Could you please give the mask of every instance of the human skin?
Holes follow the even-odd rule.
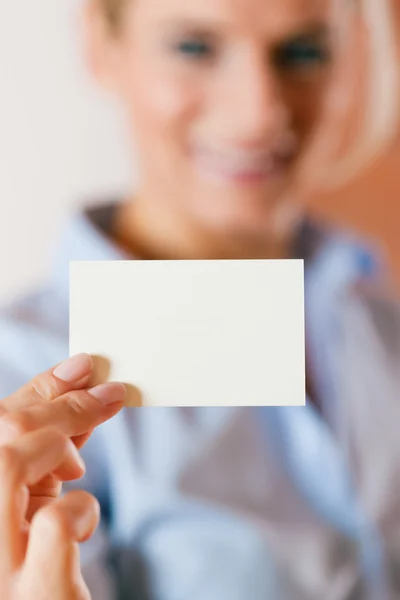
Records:
[[[139,170],[139,181],[127,195],[114,230],[115,241],[138,256],[152,258],[237,258],[282,257],[287,256],[293,230],[305,209],[318,217],[376,240],[386,247],[395,275],[400,269],[400,252],[396,226],[387,227],[387,220],[398,224],[400,213],[392,203],[386,219],[366,219],[356,195],[338,210],[339,189],[333,195],[317,193],[324,190],[324,176],[337,184],[343,180],[331,164],[349,132],[348,112],[362,113],[358,102],[367,88],[363,79],[363,56],[368,54],[369,32],[361,11],[362,3],[303,0],[223,0],[188,3],[184,0],[91,0],[86,7],[86,56],[91,70],[99,82],[117,96],[125,112],[128,136],[131,140]],[[105,3],[115,7],[113,24],[106,18],[104,8]]]
[[[60,498],[62,482],[76,479],[84,475],[85,467],[78,451],[87,440],[94,428],[118,413],[124,405],[125,387],[117,383],[105,384],[92,388],[88,387],[93,373],[93,361],[88,355],[78,355],[32,380],[22,388],[0,402],[0,597],[5,600],[26,600],[34,598],[57,600],[84,600],[90,597],[80,572],[78,544],[91,536],[99,521],[99,507],[96,499],[86,492],[78,491],[71,492]]]
[[[326,89],[335,59],[335,23],[330,0],[210,0],[188,3],[184,0],[137,0],[125,3],[118,27],[111,27],[105,18],[99,1],[89,3],[86,15],[86,45],[88,62],[97,79],[118,98],[125,112],[127,132],[134,147],[139,170],[139,183],[128,193],[114,232],[117,241],[144,257],[173,258],[242,258],[281,257],[286,255],[298,214],[293,208],[296,179],[302,156],[318,124]]]

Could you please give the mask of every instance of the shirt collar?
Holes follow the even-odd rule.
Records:
[[[329,287],[337,289],[365,275],[369,276],[376,270],[375,253],[348,236],[340,235],[327,229],[323,229],[309,220],[304,220],[300,227],[293,246],[293,257],[304,258],[307,272],[306,283],[308,279],[313,280],[321,291],[327,283]],[[73,214],[61,235],[52,268],[52,280],[57,293],[68,300],[69,292],[69,261],[130,260],[136,258],[126,253],[113,243],[108,233],[111,228],[117,205],[114,203],[88,209],[80,213]]]
[[[95,261],[124,260],[133,259],[134,257],[125,253],[115,245],[107,233],[107,229],[110,227],[116,204],[103,206],[72,215],[62,233],[55,254],[52,267],[52,282],[57,292],[64,298],[69,298],[69,261]]]

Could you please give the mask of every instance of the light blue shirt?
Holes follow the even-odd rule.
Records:
[[[85,486],[98,496],[109,519],[108,526],[86,549],[84,556],[95,600],[115,594],[104,579],[99,560],[105,558],[107,544],[129,548],[143,558],[150,576],[152,592],[156,600],[259,600],[284,597],[266,543],[250,520],[237,518],[221,507],[186,494],[180,488],[181,478],[192,462],[211,446],[220,443],[237,409],[199,408],[191,415],[177,409],[127,409],[96,431],[84,451],[88,474],[84,481]],[[70,260],[118,260],[126,258],[86,213],[72,219],[61,238],[49,282],[38,292],[4,309],[0,318],[0,398],[11,393],[35,375],[68,356],[68,264]],[[273,439],[282,462],[300,491],[317,512],[348,536],[359,537],[361,521],[343,459],[330,429],[310,403],[304,408],[243,409],[260,412],[253,421],[254,432],[263,439]],[[306,322],[309,356],[319,394],[327,408],[334,406],[336,393],[329,374],[330,353],[334,351],[334,330],[333,311],[336,295],[348,285],[368,273],[372,264],[368,253],[349,239],[326,235],[324,242],[312,260],[306,263]],[[127,574],[140,598],[139,587],[133,567],[128,567]]]

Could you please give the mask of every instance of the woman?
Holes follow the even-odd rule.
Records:
[[[331,152],[337,104],[326,105],[327,90],[337,91],[336,68],[352,62],[348,41],[357,39],[342,27],[361,15],[354,3],[319,0],[204,0],[200,3],[178,0],[92,0],[86,12],[87,59],[98,80],[120,98],[126,111],[128,130],[138,150],[140,181],[126,197],[78,216],[68,228],[57,255],[53,277],[47,288],[3,311],[0,357],[1,397],[15,392],[21,385],[68,354],[68,260],[73,259],[175,258],[247,258],[303,256],[306,260],[308,406],[303,409],[198,409],[194,411],[141,409],[121,412],[92,434],[83,450],[88,470],[83,485],[100,499],[105,523],[82,553],[87,581],[96,582],[112,541],[113,566],[122,595],[147,594],[155,600],[287,597],[271,562],[271,550],[296,590],[295,597],[348,599],[369,589],[384,599],[385,567],[398,559],[395,547],[397,494],[378,495],[397,475],[395,422],[398,412],[393,391],[396,387],[397,344],[388,334],[398,322],[396,307],[365,287],[376,271],[373,257],[350,238],[325,230],[301,216],[298,207],[312,148]],[[389,30],[381,31],[384,6],[381,2],[372,22],[371,34],[387,49]],[[374,116],[369,137],[377,144],[387,135],[388,106],[383,119]],[[380,433],[376,395],[384,405],[385,440]],[[338,414],[346,426],[349,438],[335,437]],[[317,134],[326,109],[330,120],[323,129],[323,150]],[[374,440],[374,469],[366,453]],[[349,164],[358,166],[360,155],[357,149]],[[144,572],[151,587],[139,580]],[[16,422],[26,417],[17,409]],[[377,77],[387,72],[375,67]]]

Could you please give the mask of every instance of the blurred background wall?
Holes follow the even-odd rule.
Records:
[[[80,58],[78,9],[81,0],[2,0],[0,7],[0,301],[29,287],[41,277],[50,260],[50,249],[55,242],[62,221],[73,206],[109,189],[114,191],[124,184],[127,178],[127,153],[121,126],[113,106],[87,80]]]
[[[55,242],[66,213],[81,203],[124,187],[128,179],[128,152],[122,125],[114,106],[92,87],[87,79],[80,60],[78,11],[80,0],[3,0],[0,9],[0,302],[28,288],[41,278],[49,264],[51,247]],[[348,210],[348,200],[351,195],[353,207],[360,206],[365,219],[384,219],[384,212],[379,204],[370,210],[370,199],[377,194],[388,202],[400,202],[400,136],[393,148],[361,178],[343,190],[325,196],[324,201],[331,203],[338,212]],[[400,4],[397,21],[400,26]]]

